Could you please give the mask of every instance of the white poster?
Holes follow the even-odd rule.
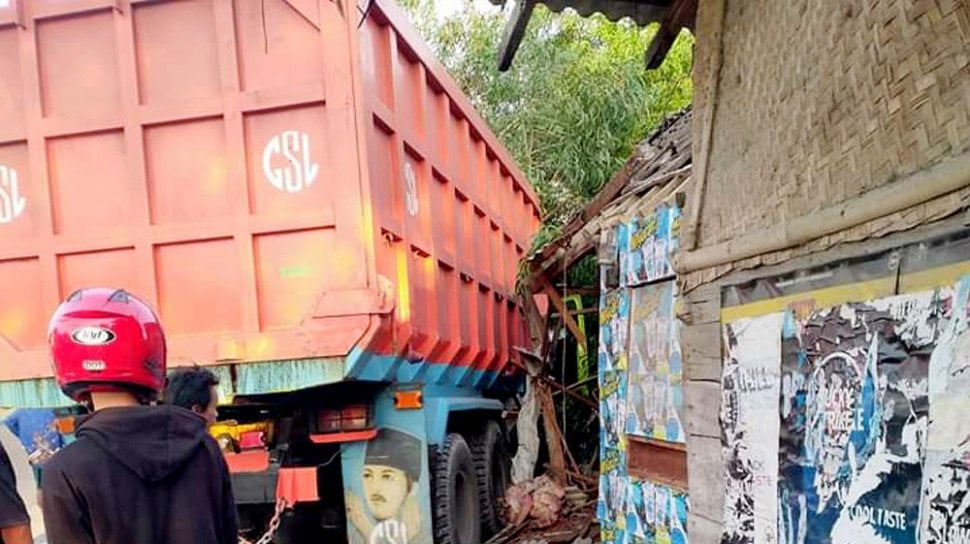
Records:
[[[744,319],[724,325],[724,344],[727,348],[722,380],[722,407],[723,445],[726,470],[725,526],[722,544],[772,544],[777,542],[777,504],[779,433],[780,428],[779,407],[782,328],[786,314],[778,313],[756,318]]]
[[[970,449],[970,326],[970,277],[965,277],[957,286],[950,318],[930,358],[929,367],[929,422],[923,476],[919,542],[927,544],[970,544]]]

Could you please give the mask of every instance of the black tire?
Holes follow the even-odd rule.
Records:
[[[434,544],[481,544],[481,535],[478,514],[478,498],[475,472],[470,449],[462,436],[451,432],[440,447],[433,450],[432,481],[434,528]]]
[[[502,530],[503,524],[499,502],[504,496],[510,482],[510,463],[505,438],[501,428],[496,421],[488,421],[481,432],[471,439],[472,458],[476,473],[479,498],[482,532],[487,539]]]

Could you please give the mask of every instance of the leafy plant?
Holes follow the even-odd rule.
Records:
[[[476,107],[515,158],[541,197],[546,225],[539,239],[552,239],[560,227],[594,195],[629,156],[635,147],[664,117],[689,105],[692,91],[690,74],[692,37],[686,32],[677,40],[660,70],[646,71],[643,57],[656,28],[640,29],[629,20],[612,23],[600,15],[584,18],[573,12],[552,13],[541,5],[536,8],[510,71],[501,74],[497,69],[497,51],[508,15],[498,10],[484,11],[468,1],[459,13],[440,19],[431,0],[404,0],[403,4],[429,43]]]

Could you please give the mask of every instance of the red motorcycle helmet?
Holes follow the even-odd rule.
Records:
[[[104,288],[88,288],[75,291],[55,311],[49,323],[48,336],[58,385],[66,395],[77,401],[85,400],[91,392],[124,390],[135,394],[149,402],[160,394],[165,384],[166,366],[166,347],[164,333],[158,318],[146,303],[123,290]]]

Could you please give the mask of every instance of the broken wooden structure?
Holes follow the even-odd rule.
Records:
[[[682,208],[691,173],[691,111],[687,110],[666,120],[656,131],[638,145],[626,163],[604,186],[600,193],[563,228],[559,236],[537,251],[526,261],[524,273],[520,275],[519,292],[533,344],[533,351],[520,351],[520,361],[531,368],[538,391],[550,459],[549,470],[551,475],[602,492],[597,472],[583,473],[581,467],[587,460],[574,461],[557,422],[553,393],[558,392],[579,399],[580,404],[592,410],[603,409],[603,398],[590,399],[576,392],[591,382],[592,378],[570,385],[548,376],[552,346],[558,339],[557,331],[565,329],[579,345],[586,346],[594,353],[598,338],[591,338],[592,327],[585,330],[577,321],[579,316],[590,313],[587,309],[580,312],[567,306],[565,299],[577,294],[596,297],[598,301],[605,291],[615,292],[617,267],[608,263],[610,254],[616,255],[616,228],[652,214],[660,207]],[[622,469],[631,476],[667,486],[685,493],[687,489],[687,456],[684,441],[670,441],[631,436],[626,445],[627,461]],[[571,269],[587,258],[598,258],[601,270],[601,281],[594,285],[573,286],[563,281]],[[544,312],[536,302],[537,297],[547,302]]]

